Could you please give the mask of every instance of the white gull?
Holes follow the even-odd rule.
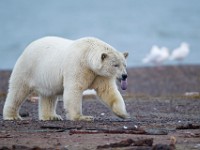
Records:
[[[186,57],[187,57],[190,51],[189,46],[187,43],[183,42],[184,43],[181,43],[180,47],[177,48],[173,50],[173,51],[170,57],[171,60],[175,60],[180,61],[184,59]]]
[[[167,60],[169,57],[169,50],[165,47],[160,48],[156,45],[152,46],[152,47],[149,54],[141,61],[144,63],[152,63],[159,66],[159,65],[163,64],[163,62]]]

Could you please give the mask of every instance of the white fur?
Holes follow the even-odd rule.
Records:
[[[30,92],[35,91],[39,94],[39,120],[59,120],[63,119],[55,112],[57,95],[63,94],[64,107],[70,120],[92,120],[92,116],[82,116],[82,94],[84,90],[91,89],[95,89],[99,97],[112,109],[114,113],[120,117],[124,118],[128,117],[123,99],[117,88],[115,81],[116,78],[120,78],[122,74],[126,74],[126,64],[125,57],[128,55],[119,52],[106,43],[95,38],[84,38],[74,41],[56,37],[46,37],[41,39],[40,39],[33,42],[28,46],[19,58],[14,68],[10,79],[9,90],[4,107],[3,114],[3,118],[6,120],[21,119],[19,115],[19,108]],[[102,54],[105,54],[106,58],[102,59]]]

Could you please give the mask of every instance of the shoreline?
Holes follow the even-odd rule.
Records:
[[[119,91],[124,95],[142,95],[157,96],[182,95],[187,92],[200,92],[200,65],[196,64],[192,65],[188,64],[184,65],[176,65],[178,66],[170,65],[166,65],[158,67],[153,66],[137,67],[133,67],[127,68],[128,74],[128,89],[125,91]],[[10,68],[9,70],[0,70],[0,95],[6,95],[8,88],[8,82],[11,72]]]

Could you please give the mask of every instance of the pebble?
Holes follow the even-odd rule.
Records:
[[[101,116],[104,116],[105,114],[106,113],[101,113]]]

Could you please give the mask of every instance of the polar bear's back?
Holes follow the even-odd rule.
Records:
[[[39,39],[33,42],[29,45],[27,47],[22,55],[27,55],[24,57],[35,57],[39,58],[40,56],[44,59],[45,59],[45,55],[49,60],[49,56],[53,55],[55,57],[59,54],[65,52],[63,53],[67,54],[67,50],[66,52],[68,46],[74,42],[71,40],[66,39],[58,37],[45,37],[40,39]]]
[[[74,42],[71,40],[66,39],[57,37],[45,37],[35,41],[28,45],[22,54],[19,58],[15,66],[15,67],[19,66],[27,69],[30,68],[32,69],[33,68],[41,66],[42,68],[44,64],[45,64],[49,65],[51,62],[51,65],[60,63],[57,61],[61,61],[63,59],[61,58],[56,58],[58,57],[62,57],[64,52],[65,55],[69,55],[67,54],[71,52],[67,50],[67,47]]]
[[[45,83],[49,83],[49,81],[54,80],[56,84],[61,84],[62,75],[60,72],[62,71],[63,67],[63,65],[62,67],[64,57],[66,57],[72,52],[67,47],[74,42],[71,40],[69,40],[57,37],[46,37],[35,41],[28,45],[24,51],[18,59],[13,70],[10,80],[11,84],[16,84],[14,83],[19,82],[16,79],[20,80],[31,86],[39,85],[39,82],[41,82],[41,78],[44,78],[43,82]],[[57,85],[54,85],[55,88],[56,86]]]

